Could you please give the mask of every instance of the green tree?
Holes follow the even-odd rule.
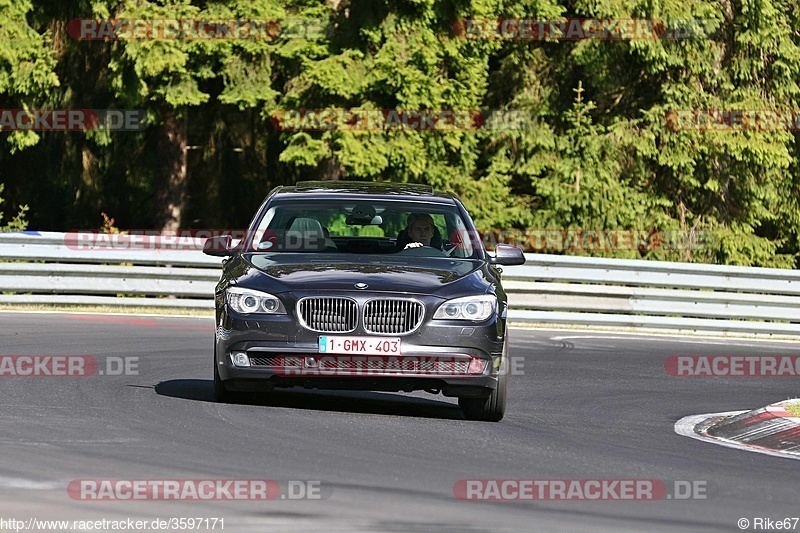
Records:
[[[57,230],[95,224],[100,211],[111,213],[123,227],[242,226],[269,188],[303,179],[350,179],[425,183],[457,193],[466,203],[480,229],[636,229],[675,237],[670,248],[601,251],[604,255],[792,267],[800,250],[800,144],[790,131],[728,131],[679,129],[674,119],[681,110],[797,109],[800,50],[796,44],[800,23],[795,0],[761,0],[719,5],[698,0],[668,2],[599,0],[421,0],[396,2],[283,0],[78,0],[69,4],[42,0],[0,0],[0,22],[7,37],[0,46],[0,90],[5,107],[134,108],[148,111],[148,127],[141,132],[17,133],[8,136],[0,155],[2,176],[11,205],[33,204],[32,223]],[[73,17],[144,19],[279,19],[282,33],[269,39],[241,40],[158,39],[79,42],[66,36],[65,23]],[[509,17],[541,19],[572,17],[662,19],[668,29],[691,29],[688,38],[564,41],[479,38],[463,33],[465,18],[495,20]],[[370,130],[280,131],[274,117],[296,109],[334,109],[422,111],[469,110],[490,118],[482,129],[461,131],[419,131],[409,127]],[[505,114],[528,118],[516,129],[493,120]]]
[[[0,97],[4,108],[30,108],[36,106],[47,92],[58,85],[58,79],[54,72],[55,58],[49,46],[49,36],[37,33],[28,23],[27,18],[33,8],[31,0],[0,0]],[[34,132],[17,131],[6,136],[7,145],[11,153],[36,143],[40,137]]]

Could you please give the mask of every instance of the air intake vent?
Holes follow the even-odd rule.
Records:
[[[408,300],[381,300],[369,300],[364,309],[364,330],[370,333],[385,334],[404,334],[415,330],[422,322],[424,315],[424,306],[419,302]]]
[[[301,323],[306,327],[314,331],[328,333],[343,333],[355,330],[357,323],[357,306],[355,301],[345,298],[305,298],[298,301],[298,313]]]

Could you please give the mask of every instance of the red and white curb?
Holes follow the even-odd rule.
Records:
[[[788,400],[750,411],[737,411],[687,416],[675,423],[674,430],[680,435],[733,448],[791,459],[800,459],[800,418],[789,414],[784,407],[786,403],[796,403],[796,400]]]

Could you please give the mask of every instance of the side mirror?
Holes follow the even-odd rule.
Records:
[[[525,264],[526,260],[522,249],[514,245],[504,244],[496,244],[495,252],[495,256],[489,261],[493,264],[513,266],[511,265],[520,265]]]
[[[228,235],[207,238],[204,244],[203,253],[210,256],[227,257],[232,255],[231,245],[232,237]]]

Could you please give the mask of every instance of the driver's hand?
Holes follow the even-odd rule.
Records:
[[[413,242],[407,244],[404,249],[415,248],[424,246],[423,245],[423,244],[419,242]]]

